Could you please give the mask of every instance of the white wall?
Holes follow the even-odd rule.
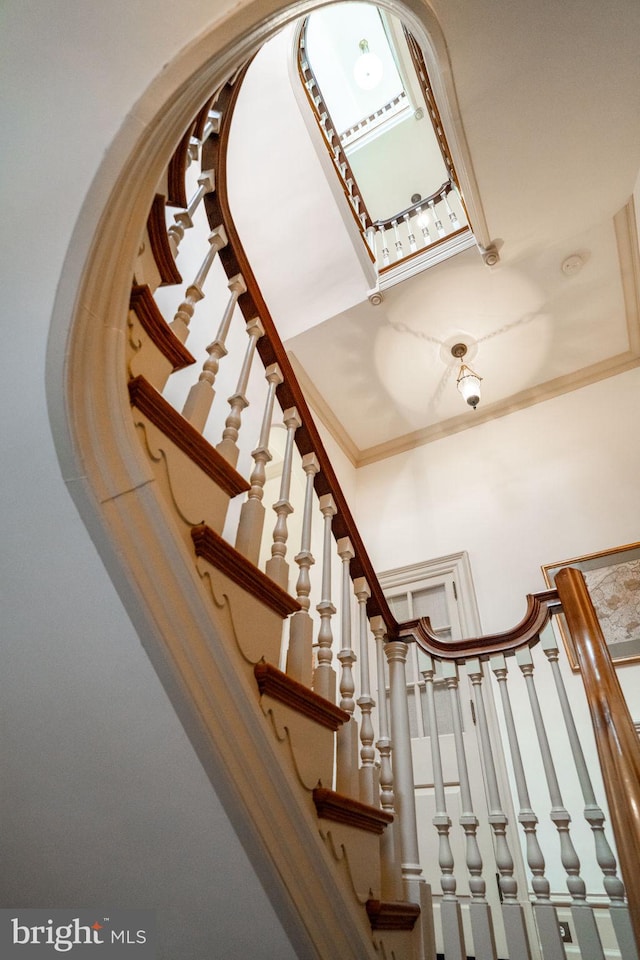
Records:
[[[4,712],[2,906],[153,907],[158,910],[161,958],[217,956],[293,958],[293,951],[154,674],[62,482],[51,439],[44,388],[48,326],[65,253],[80,210],[102,158],[137,99],[177,52],[232,5],[226,2],[181,1],[179,18],[173,0],[112,0],[108,3],[57,0],[56,4],[5,0],[0,15],[3,154],[2,245],[4,337],[1,384],[3,479],[0,509],[2,535],[3,707]]]
[[[640,460],[637,420],[637,398],[640,387],[640,371],[636,369],[367,467],[359,469],[356,515],[373,562],[381,570],[463,550],[469,552],[484,633],[511,627],[522,617],[525,594],[545,588],[540,565],[640,540],[640,500],[637,495]]]

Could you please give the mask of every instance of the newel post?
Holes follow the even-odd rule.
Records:
[[[575,649],[588,701],[623,879],[626,887],[636,942],[640,947],[640,871],[640,823],[637,816],[640,806],[640,748],[637,734],[608,651],[582,572],[566,567],[557,574],[555,582]]]

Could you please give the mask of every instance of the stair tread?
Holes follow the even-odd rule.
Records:
[[[221,488],[231,497],[250,490],[250,485],[221,455],[204,437],[200,432],[179,413],[170,404],[144,377],[140,375],[130,380],[128,386],[131,404],[138,409]]]
[[[161,279],[161,285],[181,284],[182,280],[181,274],[178,270],[169,242],[166,224],[165,211],[165,199],[163,195],[156,194],[153,201],[147,224],[150,245]]]
[[[299,603],[270,578],[205,523],[192,527],[191,534],[197,556],[201,557],[214,566],[253,596],[283,618],[300,609]]]
[[[409,901],[383,901],[371,899],[366,902],[366,908],[372,930],[412,930],[421,911],[419,904]]]
[[[387,825],[393,821],[393,815],[377,807],[369,805],[318,785],[313,792],[313,799],[319,817],[341,823],[347,824],[372,833],[381,834]]]
[[[154,344],[172,365],[173,370],[177,371],[195,363],[195,359],[186,347],[173,332],[171,328],[166,322],[158,307],[148,284],[141,284],[132,286],[130,298],[130,309],[135,313],[144,329]]]
[[[254,672],[261,695],[267,695],[287,705],[320,724],[332,730],[336,731],[342,723],[348,722],[350,715],[335,704],[322,697],[271,664],[264,662],[255,665]]]

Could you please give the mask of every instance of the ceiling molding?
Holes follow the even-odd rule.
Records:
[[[300,362],[293,353],[289,353],[295,373],[309,404],[345,455],[356,468],[374,463],[480,425],[640,366],[640,254],[633,196],[613,218],[619,259],[620,277],[624,301],[629,349],[625,352],[519,392],[499,402],[470,411],[364,449],[358,448],[311,380]]]

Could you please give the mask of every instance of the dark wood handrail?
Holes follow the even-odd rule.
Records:
[[[564,568],[554,577],[570,634],[574,644],[589,706],[611,818],[637,946],[640,948],[640,831],[640,743],[614,668],[583,574],[575,568]]]
[[[420,200],[410,205],[410,206],[389,218],[376,220],[371,224],[375,229],[382,227],[386,229],[390,228],[393,222],[402,220],[405,216],[414,214],[419,209],[426,207],[432,202],[434,203],[444,195],[448,195],[454,187],[452,180],[447,180],[437,190],[427,197]]]
[[[434,632],[428,617],[420,618],[399,624],[398,639],[413,641],[425,652],[444,660],[454,660],[477,657],[484,660],[497,653],[511,652],[523,646],[535,644],[539,638],[539,634],[549,621],[552,615],[560,610],[560,603],[557,590],[549,590],[527,595],[527,609],[524,617],[515,627],[508,631],[453,642],[440,640]]]
[[[265,367],[275,362],[279,365],[285,381],[277,387],[277,398],[283,410],[295,405],[302,420],[302,425],[296,432],[295,441],[301,455],[314,452],[320,464],[320,472],[314,477],[314,486],[318,496],[332,494],[338,511],[333,520],[333,531],[335,538],[349,537],[356,553],[351,565],[351,578],[365,577],[372,595],[366,604],[369,617],[382,616],[389,638],[397,634],[397,623],[390,609],[315,424],[269,310],[265,302],[233,221],[228,198],[226,156],[233,111],[248,64],[221,93],[216,105],[222,115],[219,134],[208,139],[203,146],[203,168],[216,170],[216,191],[205,196],[205,209],[212,229],[223,223],[229,242],[219,252],[219,257],[229,279],[241,272],[248,290],[239,297],[238,304],[246,322],[259,316],[266,333],[258,342],[257,348]]]

